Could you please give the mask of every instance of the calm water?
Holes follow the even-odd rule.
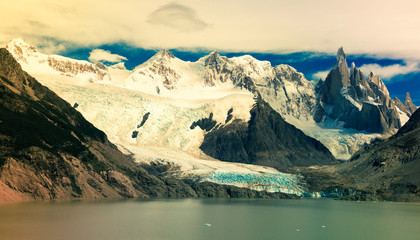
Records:
[[[183,240],[216,239],[251,239],[255,240],[272,239],[283,239],[287,240],[300,239],[336,239],[340,240],[351,239],[409,240],[420,239],[420,204],[368,202],[353,202],[329,200],[202,200],[188,200],[148,201],[93,201],[24,203],[0,205],[0,240],[23,239],[27,240],[36,239],[90,239],[94,240],[165,239]],[[210,223],[210,227],[204,225]]]

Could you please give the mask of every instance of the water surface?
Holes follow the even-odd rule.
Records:
[[[339,201],[327,199],[279,200],[203,200],[183,199],[185,200],[121,201],[83,201],[61,202],[40,202],[5,204],[0,204],[0,239],[11,240],[17,239],[34,240],[82,239],[99,240],[113,239],[117,240],[144,239],[158,240],[169,239],[173,240],[227,239],[253,239],[257,240],[272,239],[321,239],[325,240],[332,239],[344,240],[349,239],[385,239],[418,240],[420,235],[420,203],[358,202]]]

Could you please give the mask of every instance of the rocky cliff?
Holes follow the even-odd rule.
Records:
[[[352,179],[351,185],[355,189],[364,190],[379,199],[405,201],[416,201],[420,200],[420,109],[413,113],[413,114],[408,122],[393,136],[386,140],[377,142],[363,147],[351,158],[349,162],[337,167],[337,172]]]
[[[329,150],[317,140],[307,136],[301,131],[288,123],[262,99],[258,99],[255,105],[251,110],[251,118],[249,122],[238,120],[226,125],[217,125],[209,119],[204,119],[197,124],[203,129],[208,131],[205,135],[203,143],[200,147],[203,152],[212,157],[225,161],[246,163],[276,167],[305,166],[321,164],[331,164],[336,162]],[[229,118],[229,112],[226,117]]]

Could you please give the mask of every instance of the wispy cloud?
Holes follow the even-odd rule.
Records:
[[[102,61],[113,63],[120,62],[128,59],[125,57],[117,54],[113,54],[109,51],[107,51],[100,49],[95,49],[90,52],[89,61],[93,62],[97,62]]]
[[[408,63],[405,65],[397,64],[386,66],[382,66],[378,64],[366,64],[361,66],[360,68],[365,75],[369,74],[371,72],[379,76],[385,81],[389,81],[395,76],[399,75],[403,75],[411,73],[420,72],[420,67],[418,63],[412,62],[413,63]]]
[[[412,62],[404,64],[395,64],[386,66],[382,66],[376,63],[372,64],[365,64],[360,67],[360,69],[364,74],[366,76],[370,74],[371,72],[380,77],[386,82],[391,82],[393,77],[400,75],[403,75],[420,72],[420,64],[415,62]],[[313,74],[311,76],[313,80],[323,79],[324,80],[328,74],[330,70],[326,70],[324,71],[320,71]],[[350,70],[350,66],[349,67]]]
[[[161,7],[150,14],[148,20],[149,23],[154,24],[162,25],[179,30],[185,32],[193,32],[197,31],[202,30],[209,25],[199,18],[196,13],[193,9],[186,6],[175,3],[171,3]]]
[[[320,71],[313,74],[312,75],[312,79],[314,80],[318,80],[320,79],[325,80],[325,79],[327,76],[330,70],[325,70],[327,71]]]
[[[72,44],[67,42],[59,42],[53,39],[45,38],[38,38],[33,42],[31,42],[31,44],[35,44],[40,50],[41,52],[49,54],[58,54],[72,47]]]

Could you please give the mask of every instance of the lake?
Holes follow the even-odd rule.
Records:
[[[363,202],[340,201],[329,199],[272,200],[257,200],[184,199],[180,200],[146,200],[43,202],[9,203],[0,204],[0,240],[24,239],[29,240],[65,240],[69,239],[114,240],[158,240],[169,239],[173,240],[228,239],[251,239],[255,240],[274,239],[292,240],[297,239],[337,239],[341,240],[352,239],[409,240],[420,239],[420,203]]]

